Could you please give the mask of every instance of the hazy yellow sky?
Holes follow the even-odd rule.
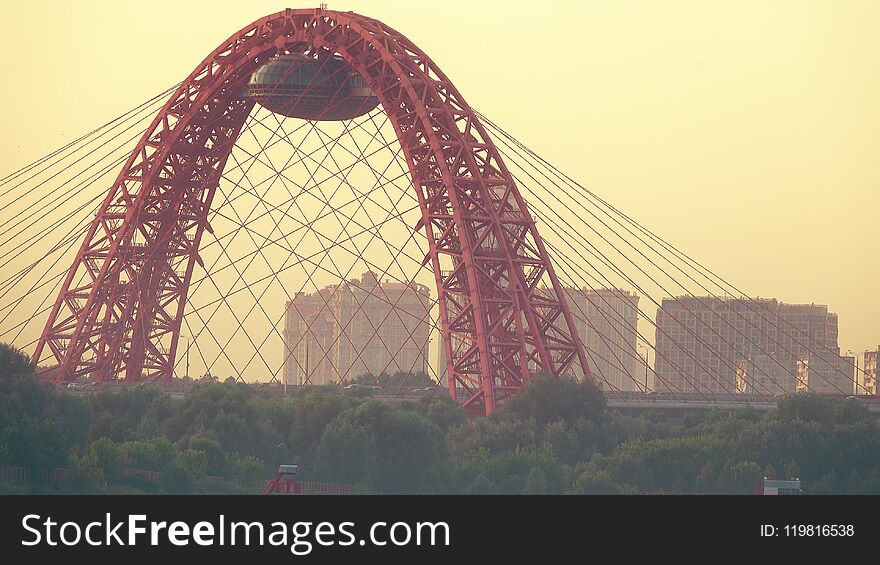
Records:
[[[880,344],[880,254],[878,248],[880,197],[880,1],[627,1],[528,3],[448,0],[442,3],[386,1],[330,2],[331,9],[356,11],[381,19],[413,39],[445,70],[469,102],[568,173],[751,294],[795,302],[823,302],[840,315],[842,349],[863,349]],[[6,3],[0,23],[2,86],[0,90],[0,177],[103,123],[185,77],[204,56],[231,33],[263,15],[289,7],[312,6],[265,1],[35,1]]]

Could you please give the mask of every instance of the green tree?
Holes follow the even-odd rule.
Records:
[[[623,488],[616,482],[608,471],[594,467],[589,467],[578,476],[573,487],[573,492],[578,494],[595,495],[616,495],[625,493]]]
[[[476,418],[468,421],[466,425],[452,428],[447,433],[447,444],[454,458],[463,459],[480,450],[484,449],[491,453],[497,453],[523,450],[534,451],[542,445],[542,431],[533,419],[525,420],[516,420],[493,418]]]
[[[377,446],[369,431],[350,418],[335,423],[325,430],[317,452],[317,466],[323,477],[330,481],[361,486],[362,490],[373,491],[379,479],[380,471]]]
[[[107,437],[119,442],[136,439],[140,439],[160,434],[162,430],[157,427],[150,428],[143,425],[145,417],[151,410],[157,401],[164,396],[160,391],[152,387],[132,387],[117,391],[104,390],[88,395],[88,401],[94,416],[89,432],[89,438],[94,439]]]
[[[830,425],[833,419],[835,410],[834,403],[831,399],[821,397],[817,394],[811,393],[799,393],[782,398],[777,403],[776,415],[779,419],[788,421],[793,420],[798,420],[821,423]]]
[[[415,410],[423,415],[445,433],[452,427],[460,426],[466,423],[468,419],[467,414],[460,404],[449,397],[443,390],[439,393],[421,398],[416,405]]]
[[[391,374],[382,373],[378,376],[368,373],[361,374],[355,378],[353,382],[359,384],[369,386],[378,386],[391,389],[397,388],[410,389],[429,387],[434,387],[437,383],[424,372],[407,372],[399,371]]]
[[[480,475],[491,479],[494,493],[501,494],[523,494],[530,476],[535,468],[533,481],[538,481],[538,470],[543,476],[545,494],[561,494],[566,491],[568,485],[565,467],[547,449],[508,451],[494,454],[483,448],[470,454],[455,467],[453,483],[466,487],[473,484]]]
[[[517,420],[532,419],[541,427],[552,421],[561,421],[569,423],[581,418],[597,421],[604,420],[606,401],[603,394],[597,383],[591,379],[578,382],[569,378],[555,378],[546,374],[536,374],[523,390],[510,398],[500,411],[501,416]]]
[[[493,494],[494,487],[484,474],[478,474],[468,489],[467,494],[476,495],[486,495]]]
[[[27,355],[22,351],[9,344],[4,343],[0,343],[0,386],[14,382],[27,377],[32,376],[36,368]]]
[[[212,475],[209,463],[209,457],[207,453],[203,451],[192,449],[185,449],[178,453],[176,459],[179,465],[183,467],[191,476],[203,478]]]
[[[153,471],[162,471],[170,465],[175,463],[178,453],[170,441],[165,438],[152,438],[148,440],[131,441],[120,444],[126,465],[134,469]]]
[[[443,480],[445,451],[442,432],[423,416],[412,411],[392,406],[377,400],[368,401],[343,413],[329,425],[322,438],[318,453],[323,468],[337,477],[344,476],[359,483],[368,485],[377,492],[402,493],[436,492]],[[349,454],[341,453],[344,448],[349,450]]]
[[[175,463],[167,467],[161,474],[159,483],[163,492],[167,494],[184,494],[193,493],[196,489],[196,483],[192,473],[180,464]]]
[[[194,436],[185,436],[174,445],[182,452],[190,451],[203,454],[200,458],[204,457],[205,470],[204,474],[207,475],[228,477],[233,474],[227,464],[227,456],[217,441],[205,436],[196,435]]]
[[[530,495],[541,495],[548,494],[547,489],[547,480],[542,470],[537,467],[533,467],[526,478],[523,494]]]
[[[232,453],[227,455],[227,467],[229,471],[227,476],[241,483],[247,492],[254,492],[254,487],[258,483],[260,475],[265,466],[263,461],[253,456],[243,455]]]
[[[757,463],[753,461],[739,461],[729,468],[730,482],[730,486],[731,492],[742,494],[753,494],[757,484],[762,478],[761,473],[761,469]]]
[[[122,479],[122,471],[128,464],[125,452],[121,445],[115,442],[111,439],[106,437],[94,440],[89,444],[88,449],[80,461],[83,466],[90,467],[99,467],[104,469],[105,476],[110,481],[118,481]]]
[[[343,394],[334,387],[311,387],[302,394],[294,399],[292,429],[287,442],[290,446],[292,453],[300,457],[302,461],[313,461],[320,441],[328,425],[341,413],[357,405],[358,401],[350,396]]]

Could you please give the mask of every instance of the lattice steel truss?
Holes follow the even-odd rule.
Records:
[[[534,371],[544,371],[558,376],[589,371],[583,346],[541,237],[513,178],[483,126],[451,82],[423,52],[404,36],[379,21],[355,14],[314,9],[288,10],[259,19],[224,42],[179,86],[137,145],[100,208],[62,285],[33,357],[39,361],[46,347],[57,362],[56,380],[64,382],[89,374],[93,380],[169,381],[172,377],[181,325],[195,264],[205,267],[198,250],[205,229],[210,233],[209,213],[221,174],[254,101],[241,95],[245,84],[255,70],[279,53],[338,53],[375,92],[392,123],[404,153],[421,210],[421,219],[413,229],[425,231],[430,251],[422,264],[432,266],[437,289],[449,392],[473,413],[492,414],[502,400],[520,389]]]

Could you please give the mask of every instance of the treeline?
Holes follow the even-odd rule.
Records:
[[[652,413],[637,417],[607,409],[603,394],[594,384],[538,377],[491,418],[468,418],[458,405],[439,393],[412,403],[386,403],[361,392],[314,386],[288,398],[261,395],[256,389],[234,383],[196,384],[181,401],[145,386],[122,391],[71,395],[35,381],[28,358],[8,346],[0,345],[0,465],[31,469],[31,482],[0,485],[0,492],[256,492],[281,463],[298,463],[303,479],[350,484],[363,493],[560,494],[675,493],[751,493],[763,475],[800,477],[807,493],[880,493],[880,423],[855,401],[796,395],[782,400],[778,410],[762,414],[746,410],[693,414],[680,421]],[[48,468],[102,469],[101,480],[54,484],[38,471]]]
[[[367,386],[378,386],[382,388],[414,389],[419,388],[434,387],[437,383],[424,372],[410,373],[399,371],[391,374],[381,373],[378,377],[370,373],[361,374],[351,381],[355,384]]]

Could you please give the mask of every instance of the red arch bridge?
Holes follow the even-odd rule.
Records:
[[[289,370],[301,386],[319,379],[343,386],[359,368],[375,375],[424,373],[474,414],[491,414],[535,374],[597,378],[607,390],[698,395],[776,394],[819,382],[787,381],[785,359],[839,354],[774,312],[569,177],[472,107],[433,60],[409,39],[382,22],[349,12],[302,8],[269,15],[241,29],[219,45],[183,81],[71,143],[0,179],[1,212],[0,338],[28,350],[46,378],[62,383],[167,383],[189,374],[192,357],[198,374],[236,374],[277,382]],[[709,336],[685,320],[706,311],[720,312]],[[673,312],[663,296],[689,296]],[[766,354],[768,362],[739,366]]]

